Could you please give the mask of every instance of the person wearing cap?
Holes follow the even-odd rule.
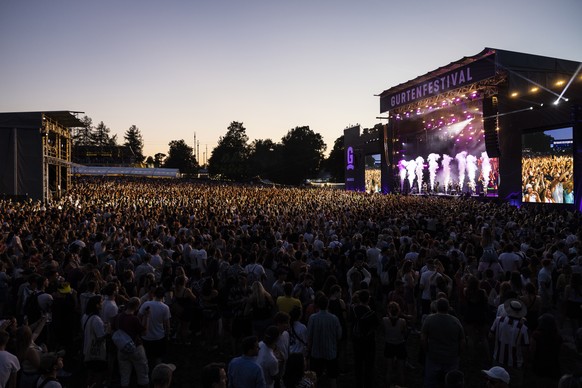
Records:
[[[490,330],[490,338],[494,339],[495,346],[493,355],[494,363],[499,366],[503,366],[510,376],[514,386],[521,386],[523,379],[523,369],[524,360],[523,351],[529,344],[528,328],[524,318],[527,314],[527,309],[524,303],[518,299],[510,298],[504,302],[504,308],[507,316],[500,316],[496,318]]]
[[[153,388],[168,388],[171,386],[173,373],[177,367],[173,364],[160,363],[153,368],[151,377]]]
[[[525,187],[525,192],[523,198],[523,202],[541,202],[539,195],[535,190],[534,192],[532,185],[528,183]]]
[[[482,370],[482,372],[486,378],[488,387],[501,388],[505,388],[509,387],[510,381],[511,381],[509,373],[502,367],[498,366],[494,366],[488,370]]]
[[[57,344],[68,352],[69,355],[73,354],[78,350],[72,333],[76,333],[80,328],[80,317],[78,313],[78,300],[76,291],[71,286],[69,282],[62,282],[57,286],[57,290],[53,294],[53,300],[51,310],[52,323],[49,326],[49,337],[55,340]],[[41,303],[41,299],[39,299],[39,304]]]
[[[36,386],[38,388],[62,388],[62,386],[57,379],[57,372],[63,368],[63,354],[61,353],[50,352],[42,355],[40,359],[40,365],[39,369],[41,373],[41,375],[38,379]]]

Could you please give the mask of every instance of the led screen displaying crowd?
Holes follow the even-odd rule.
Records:
[[[522,202],[528,202],[570,204],[574,204],[573,180],[572,128],[555,130],[525,134],[523,138],[522,167]]]

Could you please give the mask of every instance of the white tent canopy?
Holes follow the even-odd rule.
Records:
[[[179,169],[161,168],[147,168],[125,167],[115,167],[93,166],[72,165],[72,174],[77,175],[102,176],[132,176],[155,177],[178,178],[180,175]]]

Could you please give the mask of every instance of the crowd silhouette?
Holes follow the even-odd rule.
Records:
[[[133,178],[77,178],[68,194],[50,204],[0,199],[0,356],[13,366],[0,374],[0,386],[27,387],[46,381],[54,386],[150,386],[161,368],[181,386],[186,386],[186,371],[174,367],[169,349],[196,349],[212,356],[201,376],[192,371],[202,386],[239,386],[241,380],[268,387],[351,386],[444,386],[448,380],[469,381],[498,375],[520,385],[556,386],[562,374],[581,372],[576,343],[582,316],[582,232],[579,212],[567,207],[527,206],[515,207],[501,201],[357,193],[329,189],[285,188],[243,184]],[[501,345],[520,355],[512,359],[504,358]],[[572,356],[572,363],[560,364],[566,353]],[[130,337],[120,346],[121,329]],[[260,367],[249,369],[249,360]]]

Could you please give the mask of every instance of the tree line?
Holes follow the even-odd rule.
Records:
[[[269,180],[277,183],[297,185],[310,178],[314,178],[324,175],[334,182],[344,182],[344,139],[343,135],[336,139],[329,155],[326,159],[324,153],[327,147],[321,135],[316,133],[307,126],[301,126],[290,129],[278,142],[268,139],[260,139],[250,142],[242,122],[232,121],[228,127],[225,135],[220,137],[217,145],[212,151],[206,167],[210,176],[221,179],[240,181],[255,179]],[[161,153],[146,157],[143,152],[143,137],[138,127],[132,124],[124,133],[122,146],[128,147],[134,156],[137,165],[145,163],[149,166],[168,168],[178,168],[182,173],[193,174],[199,171],[200,166],[194,155],[194,149],[183,140],[170,140],[167,154]],[[91,117],[84,116],[81,120],[85,126],[73,130],[72,137],[73,147],[93,146],[100,147],[118,147],[117,134],[112,136],[109,128],[102,121],[94,127]],[[364,129],[364,133],[379,129],[375,127],[371,129]]]

